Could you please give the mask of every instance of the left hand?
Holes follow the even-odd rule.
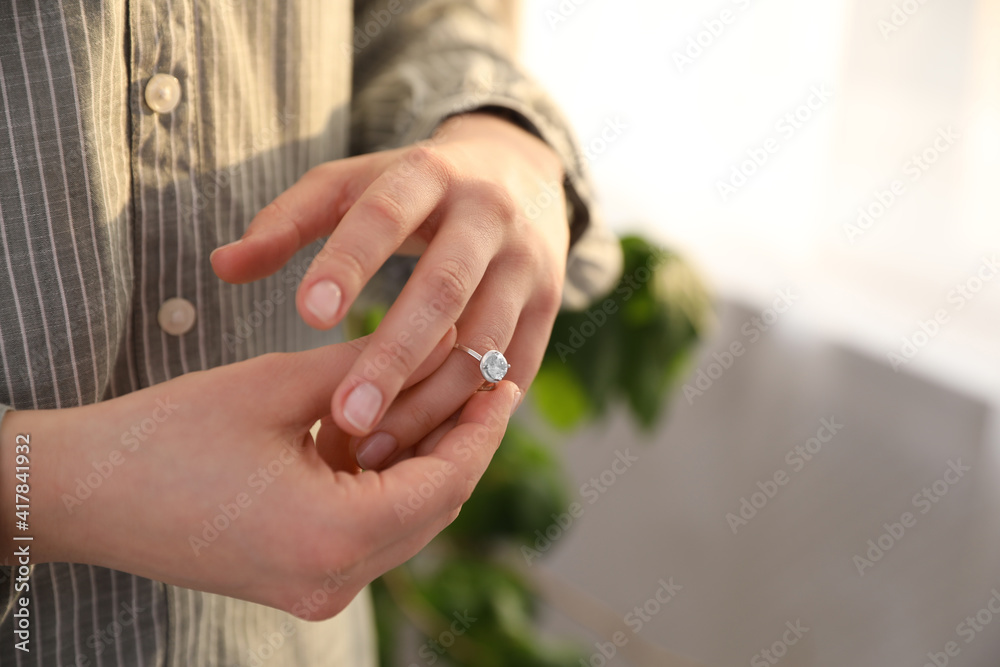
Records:
[[[211,259],[218,277],[237,284],[260,279],[280,269],[300,248],[329,233],[330,237],[299,285],[296,305],[305,322],[318,329],[328,329],[340,322],[364,286],[393,253],[422,253],[412,276],[333,395],[330,415],[344,433],[368,438],[353,441],[361,467],[378,468],[394,461],[459,409],[483,381],[477,362],[464,352],[455,350],[434,374],[400,394],[404,382],[427,357],[453,324],[457,324],[458,342],[480,353],[493,349],[503,352],[512,366],[506,377],[525,391],[539,368],[561,300],[569,240],[561,161],[544,142],[507,121],[491,115],[475,113],[449,118],[431,141],[409,147],[333,161],[315,167],[257,214],[241,240],[216,250]]]

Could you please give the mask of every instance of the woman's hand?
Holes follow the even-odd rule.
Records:
[[[315,167],[258,214],[241,240],[216,251],[212,259],[216,274],[230,282],[248,282],[275,273],[299,248],[329,233],[330,237],[300,284],[296,301],[301,316],[312,326],[323,330],[339,323],[363,287],[390,255],[399,252],[423,253],[412,276],[363,351],[332,393],[331,411],[334,422],[346,433],[368,437],[356,445],[359,464],[372,469],[394,460],[457,410],[483,381],[477,363],[465,352],[454,352],[431,378],[400,394],[403,385],[449,328],[457,324],[459,342],[480,353],[493,349],[504,352],[512,367],[507,377],[526,390],[539,367],[560,302],[569,242],[561,163],[549,146],[509,122],[486,114],[471,114],[447,120],[433,140],[422,145],[340,160]]]
[[[316,447],[309,428],[329,411],[329,396],[364,352],[369,341],[356,341],[296,354],[272,354],[204,372],[196,372],[104,403],[62,410],[9,412],[1,424],[0,445],[4,471],[12,469],[16,434],[31,436],[32,562],[81,562],[122,570],[172,584],[249,600],[318,620],[338,613],[369,581],[411,557],[454,518],[492,458],[520,392],[506,381],[496,391],[476,394],[458,415],[424,439],[425,454],[381,472],[357,472],[352,461],[346,462],[335,429],[323,429]],[[410,382],[427,375],[450,353],[455,333],[447,330]],[[0,480],[3,516],[13,516],[12,473]]]

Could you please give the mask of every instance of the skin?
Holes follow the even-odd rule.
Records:
[[[423,145],[330,162],[311,170],[256,217],[241,241],[214,252],[212,265],[223,280],[245,283],[274,273],[302,246],[329,233],[330,238],[301,283],[296,303],[305,322],[322,330],[336,325],[380,264],[393,252],[422,253],[417,269],[377,331],[366,339],[294,354],[271,354],[182,377],[99,404],[58,410],[9,412],[0,424],[0,460],[4,471],[13,470],[17,434],[31,436],[31,563],[80,562],[122,570],[168,583],[259,602],[314,620],[334,616],[371,580],[413,556],[457,516],[499,445],[510,414],[538,369],[560,301],[568,247],[565,203],[560,196],[530,220],[522,210],[564,180],[559,160],[543,142],[504,120],[480,113],[447,120],[433,140]],[[475,392],[482,380],[476,362],[452,348],[457,339],[475,350],[504,350],[513,368],[493,392]],[[0,475],[0,540],[11,545],[15,477]],[[364,424],[348,409],[348,394],[366,381],[377,391],[378,404]],[[129,432],[152,416],[158,400],[179,406],[134,448],[124,447]],[[84,500],[66,503],[80,483],[108,461],[118,461]],[[245,506],[209,539],[205,528],[241,498]],[[325,312],[310,296],[317,285],[328,298]],[[360,439],[381,438],[378,456],[364,456],[373,449]],[[385,354],[390,358],[383,371],[365,374]],[[322,589],[326,602],[302,607]],[[319,419],[322,425],[315,440],[309,429]]]
[[[301,317],[314,328],[327,329],[340,322],[364,285],[391,254],[401,252],[422,253],[415,271],[373,336],[372,343],[331,394],[330,411],[335,425],[354,438],[348,444],[364,468],[378,468],[408,454],[416,443],[458,409],[483,381],[477,365],[465,352],[454,352],[430,378],[401,393],[405,379],[422,363],[449,326],[457,325],[459,342],[481,353],[494,348],[504,353],[512,366],[506,378],[526,389],[537,372],[560,304],[569,240],[564,198],[545,196],[553,183],[560,189],[564,174],[559,159],[545,143],[507,121],[483,113],[454,117],[426,144],[326,163],[312,170],[258,214],[241,240],[217,250],[212,257],[213,268],[221,279],[238,284],[259,279],[278,271],[301,247],[328,234],[329,238],[299,286],[296,303]],[[548,202],[532,220],[524,213],[526,204]]]
[[[122,570],[168,583],[257,602],[317,621],[337,614],[372,579],[410,558],[455,518],[494,454],[520,393],[512,382],[503,382],[496,391],[475,394],[460,412],[426,437],[420,446],[425,453],[383,471],[361,471],[338,455],[329,421],[314,440],[309,428],[328,412],[328,397],[370,342],[362,340],[295,354],[271,354],[203,372],[196,372],[105,402],[70,409],[10,412],[0,425],[0,449],[5,473],[0,479],[3,543],[11,544],[13,518],[15,437],[30,433],[30,533],[31,563],[80,562]],[[122,435],[151,415],[158,401],[176,407],[137,448],[125,448]],[[102,462],[120,461],[83,501],[66,503],[80,482]],[[429,373],[449,351],[454,332],[444,337],[413,381]],[[206,539],[204,521],[212,522],[223,514],[220,504],[240,513]],[[424,503],[414,506],[412,493],[419,488]],[[302,598],[324,603],[302,606]],[[196,550],[193,537],[205,540]]]

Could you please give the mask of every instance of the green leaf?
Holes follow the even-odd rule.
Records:
[[[581,423],[590,410],[591,404],[579,380],[566,364],[557,363],[544,365],[539,371],[532,385],[530,394],[536,407],[541,414],[556,427],[565,430],[569,430]]]
[[[643,238],[633,236],[621,239],[624,262],[623,278],[613,291],[583,312],[564,312],[559,314],[536,383],[536,404],[541,414],[559,428],[568,429],[580,426],[584,421],[601,418],[612,403],[623,401],[643,428],[652,428],[663,412],[672,385],[680,376],[680,371],[706,325],[710,304],[707,292],[695,272],[677,254],[656,248]]]
[[[508,428],[501,445],[491,464],[456,520],[445,530],[444,537],[459,541],[463,547],[485,551],[500,540],[534,541],[534,530],[544,530],[552,521],[552,515],[563,512],[568,504],[566,479],[560,462],[549,448],[535,439],[521,426],[513,422]]]

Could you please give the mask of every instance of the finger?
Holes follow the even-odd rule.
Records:
[[[502,439],[509,416],[519,402],[520,392],[508,382],[502,382],[494,392],[484,392],[471,399],[453,429],[451,419],[434,432],[446,431],[444,437],[440,437],[426,456],[409,458],[380,473],[383,487],[399,490],[409,487],[405,500],[395,502],[392,516],[383,520],[394,525],[393,537],[383,542],[382,547],[367,557],[365,565],[381,573],[409,560],[454,520],[480,480]],[[467,421],[473,412],[477,413],[474,422]]]
[[[550,339],[555,319],[558,314],[558,305],[549,295],[537,295],[529,302],[521,313],[516,331],[506,351],[508,358],[517,360],[517,364],[511,366],[506,378],[514,382],[526,393],[538,372]]]
[[[310,243],[331,233],[358,198],[393,157],[390,153],[377,153],[324,163],[308,171],[297,182],[257,213],[240,240],[216,249],[210,257],[213,268],[221,279],[231,283],[245,283],[271,275],[287,263],[296,252]]]
[[[459,412],[457,412],[447,419],[416,445],[412,447],[398,450],[391,458],[380,465],[380,469],[384,469],[392,466],[402,461],[413,457],[417,455],[426,455],[433,451],[433,450],[444,436],[457,425],[459,417]]]
[[[365,518],[350,527],[352,539],[367,555],[360,566],[357,580],[369,581],[412,557],[458,516],[460,509],[485,471],[502,439],[510,415],[519,402],[520,392],[512,383],[502,382],[496,391],[477,395],[455,420],[442,425],[427,437],[436,444],[427,456],[405,460],[389,470],[381,472],[367,471],[347,479],[339,474],[330,476],[330,506],[346,507],[356,505]],[[340,518],[330,524],[331,529],[344,530]]]
[[[486,469],[502,439],[510,416],[520,397],[520,390],[512,383],[504,381],[493,392],[481,392],[472,397],[462,411],[453,429],[449,424],[442,424],[443,436],[426,456],[407,459],[388,469],[374,474],[379,476],[381,496],[367,502],[373,513],[372,523],[384,527],[385,544],[391,543],[407,532],[400,528],[405,524],[412,532],[432,524],[455,511],[466,501]]]
[[[283,414],[289,427],[294,430],[311,427],[316,421],[330,416],[330,406],[329,397],[354,364],[360,352],[371,344],[371,335],[350,341],[296,353],[289,353],[271,356],[279,360],[279,370],[283,372],[275,377],[275,383],[285,405]],[[425,361],[416,370],[412,378],[407,380],[410,385],[428,376],[446,360],[453,348],[456,335],[455,327],[451,327],[445,333]]]
[[[388,525],[383,519],[374,520],[369,516],[370,508],[381,503],[390,487],[377,471],[361,471],[351,458],[351,462],[357,472],[343,470],[355,476],[349,479],[336,476],[332,478],[336,486],[330,502],[334,506],[349,507],[353,504],[357,506],[357,510],[349,510],[348,514],[353,520],[358,512],[364,513],[364,519],[351,527],[352,542],[363,546],[362,551],[373,555],[410,534],[423,529],[423,521],[402,521],[413,514],[415,498],[431,495],[423,488],[409,491],[405,502],[395,502],[391,504],[395,517]],[[429,434],[427,440],[436,445],[457,424],[459,416],[455,415],[454,419],[440,426]],[[442,486],[444,482],[444,475],[431,476]],[[331,528],[342,532],[343,528],[335,523]],[[330,466],[334,471],[338,471],[338,467]],[[365,559],[366,565],[370,560],[370,556]],[[379,498],[372,502],[371,497]],[[335,460],[341,460],[335,455]]]
[[[488,236],[477,243],[470,240],[469,225],[476,226],[477,215],[467,204],[450,212],[431,245],[421,258],[402,292],[372,335],[372,347],[359,357],[348,377],[332,396],[331,411],[339,426],[354,435],[366,435],[381,418],[400,390],[404,381],[423,360],[445,331],[457,321],[479,284],[499,243]],[[382,355],[389,363],[376,374],[369,372],[374,361]]]
[[[315,257],[298,290],[297,307],[302,318],[311,326],[318,329],[328,329],[338,322],[364,286],[400,245],[428,219],[442,201],[452,179],[450,166],[433,148],[418,146],[406,150],[366,189],[332,232],[322,251]]]
[[[453,349],[457,338],[457,328],[454,324],[447,329],[444,335],[428,356],[403,383],[403,389],[409,388],[430,376],[433,372],[437,370],[448,357]],[[376,356],[376,371],[379,363],[386,363],[384,359]]]
[[[414,455],[425,456],[430,454],[438,444],[441,438],[425,437],[412,447],[406,449],[399,453],[403,455],[408,453]],[[453,429],[458,422],[461,412],[462,411],[458,411],[441,423],[445,433]]]
[[[456,412],[431,432],[431,434],[425,437],[412,447],[400,448],[388,459],[378,464],[377,469],[384,469],[395,465],[401,461],[417,456],[424,456],[430,453],[444,435],[457,424],[460,412]],[[353,462],[357,460],[356,447],[362,439],[354,437],[351,442],[350,452]]]
[[[423,435],[461,407],[483,382],[478,362],[466,352],[456,349],[431,377],[397,397],[378,424],[377,431],[358,444],[359,462],[365,468],[378,468],[396,452],[407,449],[419,441]],[[500,279],[486,280],[471,300],[460,321],[463,337],[458,342],[481,354],[493,348],[506,353],[529,290],[528,282],[511,275]],[[513,357],[509,357],[512,372],[520,363]]]

